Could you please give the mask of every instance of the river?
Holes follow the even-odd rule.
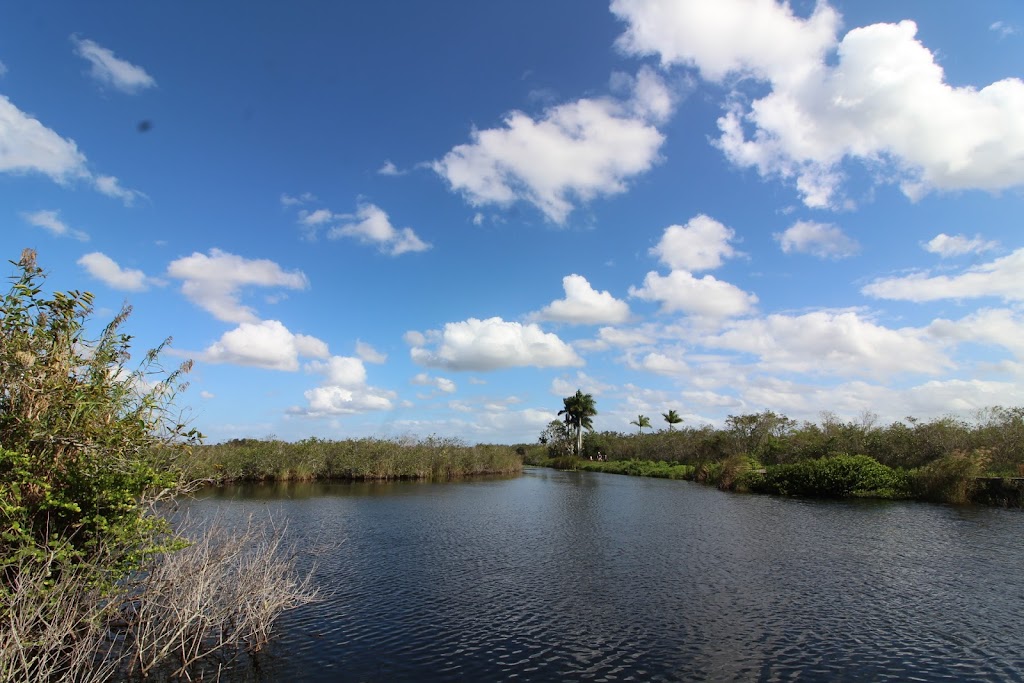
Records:
[[[232,680],[283,681],[694,681],[1024,681],[1024,512],[1015,510],[877,501],[813,501],[727,493],[686,482],[528,468],[522,476],[451,483],[326,483],[233,487],[204,491],[190,506],[193,515],[268,513],[288,520],[291,537],[316,563],[323,600],[284,615],[271,646]]]

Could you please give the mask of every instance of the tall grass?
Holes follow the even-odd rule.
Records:
[[[433,436],[426,438],[379,439],[369,438],[336,441],[312,438],[292,443],[276,440],[245,439],[194,448],[191,454],[178,462],[187,477],[219,483],[243,481],[381,480],[406,479],[449,480],[474,475],[519,473],[522,469],[522,458],[512,446],[484,445],[468,446],[458,440]]]

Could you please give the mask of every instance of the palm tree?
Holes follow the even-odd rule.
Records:
[[[630,424],[638,426],[639,432],[642,436],[642,429],[645,427],[650,428],[651,426],[650,420],[647,416],[639,415],[636,421],[630,421]]]
[[[584,394],[578,389],[575,395],[563,399],[564,408],[557,415],[564,415],[565,424],[575,431],[576,442],[575,447],[575,453],[577,457],[582,453],[582,429],[593,430],[591,417],[597,414],[594,400],[591,394]]]
[[[683,420],[676,412],[675,410],[670,410],[666,413],[662,414],[664,419],[669,425],[670,430],[674,429],[674,425],[682,422]]]

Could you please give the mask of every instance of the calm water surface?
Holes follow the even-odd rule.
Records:
[[[821,502],[728,494],[686,482],[528,469],[522,477],[446,484],[306,484],[230,488],[207,492],[190,506],[194,514],[238,516],[269,511],[277,518],[287,517],[292,538],[314,555],[324,601],[286,614],[270,650],[258,658],[257,669],[235,672],[239,681],[540,681],[563,680],[622,681],[1022,681],[1024,672],[1024,512],[889,502]]]

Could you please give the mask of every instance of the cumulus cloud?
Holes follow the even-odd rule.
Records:
[[[674,270],[685,270],[693,272],[714,269],[720,267],[725,259],[737,255],[730,243],[735,237],[734,231],[721,223],[701,213],[689,220],[685,226],[673,225],[666,228],[659,243],[650,250],[651,254]]]
[[[433,170],[446,180],[453,191],[460,192],[473,207],[491,204],[506,206],[516,201],[525,201],[534,205],[552,222],[563,225],[576,203],[623,192],[629,179],[650,169],[658,160],[658,152],[665,138],[654,125],[664,119],[671,110],[671,94],[654,71],[644,70],[637,76],[631,99],[624,101],[609,99],[583,99],[549,108],[537,119],[517,110],[506,115],[503,127],[472,131],[471,142],[455,147],[432,165]]]
[[[332,356],[326,361],[313,361],[306,365],[307,371],[323,374],[327,384],[345,387],[358,387],[364,385],[367,379],[367,372],[361,359],[353,357]]]
[[[289,412],[314,417],[334,416],[392,409],[395,393],[367,385],[367,374],[362,361],[358,358],[334,356],[325,361],[314,361],[305,366],[308,371],[322,374],[324,378],[322,385],[303,392],[308,404],[307,408],[292,408]]]
[[[143,271],[136,269],[124,269],[111,258],[100,252],[94,252],[83,255],[77,262],[93,277],[103,282],[113,289],[129,291],[145,291],[153,279],[146,276]]]
[[[292,333],[278,320],[266,320],[258,322],[244,322],[234,329],[223,334],[220,339],[198,355],[200,360],[212,363],[224,363],[285,371],[294,371],[299,369],[299,358],[324,358],[328,356],[328,346],[316,337]]]
[[[855,255],[859,250],[859,244],[853,239],[849,237],[837,226],[809,221],[798,221],[781,233],[774,233],[773,236],[780,244],[783,253],[807,253],[823,259],[841,259]]]
[[[84,232],[70,227],[60,219],[58,211],[50,210],[41,210],[33,212],[26,212],[22,213],[22,217],[30,224],[36,227],[42,228],[57,236],[66,236],[71,237],[80,241],[89,241],[89,236]]]
[[[142,193],[122,187],[116,177],[104,175],[95,176],[88,170],[86,156],[79,151],[74,141],[64,138],[15,106],[7,97],[0,95],[0,173],[41,173],[60,185],[65,185],[74,180],[85,180],[91,182],[100,193],[120,199],[128,206]]]
[[[442,331],[432,331],[426,335],[419,333],[405,335],[407,341],[413,344],[410,354],[412,359],[420,365],[454,370],[486,371],[515,367],[557,367],[582,365],[583,362],[572,348],[553,333],[545,333],[535,324],[521,324],[494,317],[484,320],[473,318],[460,322],[447,323]]]
[[[1004,257],[968,268],[956,275],[930,275],[926,272],[919,272],[904,276],[880,278],[862,288],[862,293],[876,298],[922,302],[946,299],[962,299],[986,297],[999,297],[1006,301],[1023,301],[1024,295],[1024,247]]]
[[[372,204],[363,204],[358,207],[355,220],[332,228],[328,232],[328,238],[353,237],[363,243],[377,246],[382,252],[395,256],[410,252],[420,252],[430,249],[431,245],[420,239],[410,227],[396,229],[391,223],[386,212]]]
[[[868,165],[883,181],[897,183],[912,200],[932,190],[979,189],[993,191],[1024,185],[1024,81],[1011,77],[980,88],[950,86],[933,53],[916,39],[917,26],[911,21],[854,28],[837,42],[838,13],[822,1],[806,19],[795,16],[789,4],[765,0],[613,0],[612,9],[628,26],[618,45],[632,54],[658,54],[665,65],[678,64],[697,68],[706,80],[749,77],[768,83],[769,93],[751,101],[737,96],[719,122],[721,134],[717,144],[735,165],[756,168],[762,176],[793,180],[808,207],[834,207],[840,203],[843,160],[856,160]]]
[[[1024,317],[1018,312],[1008,309],[981,309],[957,321],[945,319],[936,319],[928,326],[927,331],[936,338],[958,342],[969,342],[1000,346],[1010,351],[1018,357],[1024,359]]]
[[[64,138],[15,106],[7,97],[0,95],[0,172],[17,173],[27,173],[32,172],[45,174],[57,183],[64,184],[70,180],[89,176],[86,166],[86,159],[73,141]]]
[[[254,310],[240,302],[241,288],[248,286],[271,287],[283,287],[291,289],[305,289],[309,281],[301,271],[286,271],[273,261],[263,259],[251,260],[213,248],[208,255],[197,252],[171,262],[166,270],[169,276],[183,281],[181,292],[191,301],[222,321],[240,323],[256,323],[259,319]]]
[[[929,252],[937,254],[943,258],[990,251],[999,247],[999,242],[984,240],[979,234],[970,239],[963,234],[952,236],[941,233],[925,244],[924,249]]]
[[[537,319],[578,324],[613,324],[625,322],[630,316],[628,304],[615,298],[607,291],[595,291],[586,278],[576,273],[563,277],[564,299],[554,301],[534,315]]]
[[[707,336],[701,341],[705,346],[748,353],[757,356],[761,370],[788,371],[813,374],[854,375],[865,373],[880,377],[907,372],[913,373],[936,374],[953,366],[939,344],[931,341],[925,330],[913,328],[891,329],[865,319],[852,311],[835,312],[819,311],[796,316],[777,314],[757,319],[749,319],[730,322],[721,334]]]
[[[649,272],[646,276],[642,287],[630,287],[629,292],[630,296],[660,303],[662,313],[681,312],[696,316],[712,318],[721,318],[738,316],[750,312],[758,300],[756,295],[748,293],[729,283],[717,279],[710,275],[706,275],[699,279],[686,270],[673,270],[669,275],[663,276],[655,272]]]
[[[71,39],[77,55],[87,60],[91,65],[90,75],[99,82],[113,87],[125,93],[132,94],[147,88],[156,87],[156,82],[143,68],[116,57],[112,51],[99,45],[93,41],[72,35]]]

